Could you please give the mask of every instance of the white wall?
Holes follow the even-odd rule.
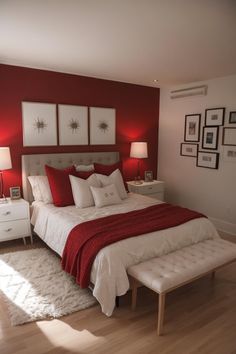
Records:
[[[218,229],[236,235],[236,162],[227,162],[223,160],[222,131],[222,127],[220,127],[219,142],[219,147],[218,152],[220,152],[219,166],[218,170],[196,167],[196,158],[180,156],[180,143],[184,141],[184,134],[185,114],[201,113],[201,127],[204,126],[205,116],[205,109],[222,107],[226,107],[225,118],[225,126],[236,127],[236,125],[228,124],[230,111],[236,111],[236,75],[201,82],[193,83],[188,85],[188,87],[203,84],[208,84],[208,92],[207,96],[203,96],[174,100],[170,98],[170,90],[184,87],[165,88],[161,89],[160,104],[158,175],[158,179],[166,181],[166,201],[188,207],[201,212],[205,214],[212,219]]]

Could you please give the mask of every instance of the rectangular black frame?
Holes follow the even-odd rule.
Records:
[[[202,149],[213,150],[217,150],[218,148],[219,132],[219,126],[205,126],[203,127],[202,140]],[[216,133],[212,132],[214,133],[212,134],[216,134],[215,145],[213,145],[213,147],[206,146],[205,143],[206,143],[205,138],[205,132],[208,128],[210,130],[212,129],[213,130],[214,128],[215,132]]]
[[[222,145],[229,146],[236,146],[236,140],[234,144],[227,144],[225,141],[225,131],[228,130],[236,130],[236,127],[224,127],[223,130],[222,141]]]
[[[200,138],[200,130],[201,118],[201,114],[187,114],[189,115],[185,115],[185,123],[184,140],[186,142],[199,142]],[[187,117],[194,117],[192,116],[197,116],[195,117],[199,120],[198,121],[197,133],[195,134],[196,138],[196,139],[191,140],[186,138],[187,134],[188,124],[188,120],[189,118]]]
[[[198,151],[198,144],[194,143],[181,143],[180,146],[180,155],[182,156],[193,157],[197,157]],[[191,145],[191,146],[193,145],[197,147],[196,154],[197,155],[187,155],[183,153],[182,148],[183,150],[183,145]]]
[[[219,165],[219,153],[213,152],[198,151],[198,155],[196,161],[196,166],[199,167],[213,169],[218,169]],[[199,158],[200,154],[204,154],[203,153],[207,155],[216,155],[216,157],[214,167],[205,166],[201,165],[199,165]]]
[[[224,124],[225,112],[225,108],[223,107],[219,107],[221,108],[214,108],[206,109],[205,112],[205,126],[223,126]],[[208,119],[209,119],[211,118],[207,117],[207,113],[211,111],[213,111],[216,110],[222,111],[221,114],[221,116],[219,120],[220,120],[219,123],[215,122],[215,121],[211,124],[209,124]]]
[[[231,111],[229,114],[229,123],[232,124],[236,124],[236,111]],[[235,116],[235,118],[232,117]]]

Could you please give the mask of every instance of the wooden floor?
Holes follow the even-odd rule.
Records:
[[[56,320],[41,321],[14,327],[10,325],[6,306],[0,297],[0,354],[36,354],[43,353],[60,354],[64,353],[139,354],[207,354],[236,354],[236,262],[217,272],[215,280],[211,281],[210,277],[206,277],[171,293],[167,297],[164,330],[164,337],[156,337],[157,309],[157,295],[145,288],[139,289],[137,309],[134,313],[130,309],[130,293],[122,297],[120,307],[116,309],[112,317],[108,318],[102,313],[98,305],[93,307]],[[32,247],[29,245],[24,247],[22,240],[0,243],[0,253],[4,253]],[[45,247],[41,241],[36,240],[34,247]],[[232,241],[236,242],[236,237],[231,237]]]

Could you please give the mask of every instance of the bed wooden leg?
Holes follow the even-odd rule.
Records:
[[[115,301],[117,309],[118,308],[120,304],[119,303],[119,296],[116,296],[116,300]]]
[[[137,289],[138,285],[137,287],[138,284],[136,280],[134,278],[132,281],[132,298],[131,309],[134,310],[136,309],[137,297]]]
[[[161,294],[159,294],[158,314],[158,319],[157,332],[158,336],[161,336],[163,332],[162,333],[163,329],[164,316],[165,306],[165,293]]]

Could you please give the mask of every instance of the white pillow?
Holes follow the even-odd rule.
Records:
[[[93,197],[95,202],[95,206],[97,207],[101,207],[116,204],[121,203],[122,201],[114,184],[113,184],[108,185],[108,186],[100,188],[93,187],[91,186],[90,188],[92,192]]]
[[[88,180],[81,179],[81,178],[70,175],[69,175],[72,191],[73,196],[76,207],[83,208],[89,207],[94,205],[94,201],[92,193],[90,189],[90,186],[99,187],[101,187],[101,184],[97,178],[95,174],[93,174],[86,179]]]
[[[85,172],[94,171],[94,164],[84,165],[77,165],[75,164],[76,171],[80,171]]]
[[[103,187],[108,185],[113,184],[115,185],[119,195],[121,199],[124,199],[128,197],[126,190],[124,185],[123,178],[119,169],[117,169],[108,176],[100,174],[96,174]]]
[[[41,201],[48,204],[54,203],[53,202],[51,191],[48,180],[48,178],[49,177],[41,175],[43,176],[28,176],[28,179],[31,185],[34,198],[35,201]]]

